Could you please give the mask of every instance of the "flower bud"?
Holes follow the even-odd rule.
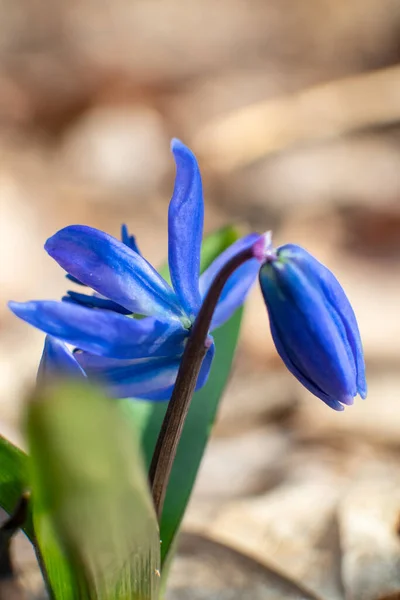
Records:
[[[335,410],[343,410],[345,405],[352,405],[357,394],[364,398],[367,392],[363,351],[358,327],[354,312],[343,289],[332,272],[318,261],[304,249],[296,245],[288,244],[278,248],[261,268],[259,277],[262,291],[269,315],[271,331],[278,353],[291,373],[310,391]]]

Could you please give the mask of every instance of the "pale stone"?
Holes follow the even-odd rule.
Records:
[[[101,188],[132,193],[131,201],[135,202],[135,195],[149,195],[157,189],[173,164],[169,152],[169,142],[161,116],[155,111],[145,106],[125,105],[127,106],[99,107],[84,115],[68,132],[61,151],[61,158],[73,172]]]
[[[398,397],[400,386],[400,377],[397,371],[387,370],[381,370],[375,373],[371,371],[367,378],[369,390],[367,398],[363,401],[357,396],[353,406],[345,408],[343,412],[339,413],[331,409],[304,389],[302,392],[298,426],[306,437],[324,439],[328,436],[336,435],[345,436],[353,441],[357,439],[381,444],[397,446],[400,438],[400,415]]]
[[[173,564],[166,597],[169,600],[242,600],[246,598],[253,600],[280,600],[284,598],[288,600],[319,600],[302,582],[295,582],[270,566],[259,562],[224,545],[200,536],[186,534],[182,536],[177,558]]]
[[[281,215],[289,211],[308,210],[317,212],[324,208],[345,202],[349,204],[376,205],[376,198],[380,197],[380,205],[391,203],[400,194],[400,158],[390,136],[371,135],[367,138],[350,138],[298,149],[289,148],[254,165],[232,174],[226,181],[231,203],[241,203],[244,195],[252,211],[257,207],[267,213],[272,211]]]
[[[340,511],[340,528],[341,544],[343,552],[342,573],[347,600],[377,600],[398,598],[400,594],[400,539],[399,535],[400,497],[400,471],[398,467],[375,477],[370,476],[356,482],[342,500]]]
[[[194,491],[196,498],[230,498],[258,493],[269,487],[282,475],[284,467],[290,448],[290,441],[276,428],[269,428],[253,430],[246,433],[227,438],[212,437],[208,445],[206,453],[200,468]]]
[[[341,585],[338,571],[339,557],[338,540],[334,518],[336,507],[343,485],[343,480],[330,474],[324,478],[286,483],[267,494],[254,499],[247,499],[226,504],[206,529],[213,536],[272,565],[326,598],[330,600],[341,600]]]
[[[288,377],[283,369],[275,370],[268,369],[267,367],[256,370],[248,366],[248,357],[244,356],[243,346],[234,364],[232,376],[224,393],[213,431],[215,435],[221,436],[244,432],[275,420],[278,420],[291,412],[297,404],[297,384],[293,377]]]

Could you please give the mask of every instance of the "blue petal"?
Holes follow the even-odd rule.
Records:
[[[188,316],[192,317],[197,313],[201,302],[198,286],[198,282],[200,270],[200,258],[204,213],[201,177],[197,161],[193,153],[178,140],[173,140],[171,146],[177,168],[174,191],[169,207],[168,222],[169,246],[169,266],[172,283],[176,293]]]
[[[46,242],[45,249],[65,270],[83,283],[99,293],[134,313],[151,316],[159,317],[165,320],[183,317],[183,312],[172,289],[145,259],[115,238],[99,230],[90,227],[79,225],[75,225],[64,228],[58,232]]]
[[[211,344],[203,360],[201,367],[196,385],[196,390],[201,389],[207,382],[211,368],[215,353],[215,346],[212,335],[208,337]]]
[[[211,330],[219,327],[230,318],[233,314],[244,302],[248,293],[255,282],[260,268],[260,264],[258,260],[254,258],[246,262],[235,271],[228,280],[225,285],[221,295],[212,320]],[[204,273],[200,276],[199,285],[201,295],[203,300],[208,291],[212,282],[217,274],[226,263],[237,254],[250,247],[262,237],[256,233],[252,233],[236,241],[217,257]]]
[[[260,274],[260,282],[273,326],[271,332],[281,349],[281,356],[286,363],[285,357],[289,358],[288,368],[293,367],[302,375],[302,384],[306,379],[326,396],[322,399],[330,398],[335,405],[338,401],[350,405],[357,392],[355,363],[336,322],[327,308],[321,291],[308,279],[292,261],[281,260],[263,265]]]
[[[132,360],[121,360],[109,359],[84,353],[77,353],[76,357],[87,373],[89,378],[105,386],[111,396],[117,398],[125,398],[134,397],[149,400],[169,400],[180,364],[180,356]]]
[[[69,280],[74,283],[85,287],[85,284],[84,284],[76,278],[71,275],[67,273],[65,277]]]
[[[188,331],[182,328],[179,323],[164,323],[151,318],[146,318],[138,320],[100,309],[94,310],[70,303],[51,301],[33,301],[25,303],[9,302],[10,308],[17,316],[45,332],[81,349],[94,354],[121,359],[177,354],[182,351]]]
[[[55,377],[64,377],[81,378],[86,376],[82,368],[75,359],[72,353],[64,343],[51,336],[47,335],[45,341],[44,349],[40,363],[37,378],[39,383],[45,382]]]
[[[313,394],[325,402],[329,406],[335,410],[340,411],[344,411],[344,406],[339,401],[328,396],[301,372],[295,363],[296,357],[288,355],[288,351],[290,354],[290,348],[286,349],[281,339],[282,337],[268,308],[270,320],[271,333],[277,350],[279,355],[282,359],[288,369],[300,382],[307,389]]]
[[[170,399],[180,364],[181,356],[156,358],[130,361],[113,360],[84,353],[77,353],[77,359],[88,374],[90,378],[106,386],[109,394],[116,398],[136,398],[157,401]],[[206,383],[214,354],[214,343],[208,351],[203,361],[196,387],[197,390]]]
[[[357,390],[361,397],[365,398],[367,394],[367,386],[365,372],[365,364],[361,338],[355,314],[351,305],[341,285],[331,271],[321,263],[307,251],[305,249],[293,244],[288,244],[278,249],[280,255],[288,258],[297,264],[308,278],[313,281],[315,286],[319,288],[333,317],[341,327],[343,337],[348,344],[356,364],[357,378]]]
[[[124,223],[121,227],[121,241],[127,246],[137,253],[141,255],[134,236],[129,234],[127,226]],[[75,277],[67,273],[65,277],[77,285],[86,286],[82,282]],[[126,314],[129,314],[130,311],[127,311]]]
[[[90,295],[79,293],[72,291],[68,291],[66,296],[63,297],[61,301],[73,303],[91,308],[99,308],[116,312],[125,315],[132,314],[128,310],[112,301],[98,295]]]
[[[141,255],[134,236],[129,234],[126,224],[121,225],[121,241],[135,252]]]

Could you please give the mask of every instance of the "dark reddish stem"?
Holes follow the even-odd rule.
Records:
[[[175,385],[157,441],[150,468],[149,476],[154,504],[157,516],[160,520],[169,479],[177,449],[203,360],[208,349],[207,341],[213,315],[221,293],[228,279],[237,268],[250,259],[254,258],[254,251],[251,247],[239,253],[225,264],[212,283],[194,323],[183,354]]]

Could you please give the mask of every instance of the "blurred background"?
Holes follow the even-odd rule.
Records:
[[[233,221],[247,231],[273,229],[276,244],[291,242],[305,246],[338,275],[355,307],[364,341],[368,369],[369,397],[339,415],[308,394],[284,369],[271,342],[267,316],[257,288],[248,303],[235,369],[203,467],[187,519],[187,529],[209,535],[283,571],[327,599],[400,598],[400,462],[400,126],[400,0],[160,0],[0,0],[0,432],[23,445],[18,421],[24,392],[34,380],[44,336],[16,319],[7,309],[6,301],[60,297],[68,286],[60,268],[43,252],[46,237],[67,224],[86,223],[118,236],[121,222],[126,222],[145,255],[157,266],[167,255],[167,209],[173,187],[174,164],[168,148],[171,136],[179,137],[199,155],[205,191],[207,232]],[[184,569],[177,570],[176,589],[185,588]]]

